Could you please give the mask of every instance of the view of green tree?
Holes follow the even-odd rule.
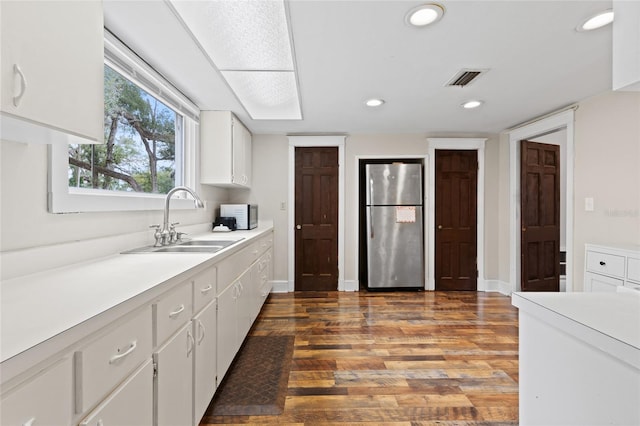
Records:
[[[181,117],[164,104],[105,64],[104,71],[104,144],[96,145],[69,145],[69,187],[104,189],[107,190],[158,193],[166,193],[175,186],[175,161],[176,123]]]

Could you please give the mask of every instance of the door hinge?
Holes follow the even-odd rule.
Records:
[[[157,378],[158,374],[158,366],[157,362],[153,362],[153,377],[156,378]]]
[[[479,272],[480,271],[476,270],[476,278],[479,278]]]

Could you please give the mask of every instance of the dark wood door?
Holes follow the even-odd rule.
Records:
[[[333,147],[308,147],[295,149],[295,222],[296,226],[295,251],[295,290],[312,291],[338,290],[338,282],[338,149]]]
[[[525,141],[521,141],[521,291],[559,291],[560,249],[560,146]]]
[[[477,291],[477,172],[478,168],[477,151],[457,150],[436,150],[435,159],[436,167],[435,176],[435,290]]]

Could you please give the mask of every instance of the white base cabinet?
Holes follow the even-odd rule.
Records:
[[[153,420],[153,362],[149,359],[93,411],[81,422],[79,426],[116,426],[120,425],[135,426],[147,426],[152,424]]]
[[[15,388],[3,393],[0,405],[0,424],[9,426],[10,425],[66,425],[71,423],[73,409],[72,366],[71,357],[62,360],[22,383]]]
[[[640,246],[632,246],[622,247],[587,244],[585,250],[584,291],[591,292],[618,292],[622,286],[624,290],[640,290]]]
[[[195,345],[194,365],[193,372],[194,389],[193,398],[194,408],[193,425],[197,426],[214,396],[217,386],[217,362],[216,358],[217,354],[216,338],[217,330],[217,302],[214,300],[193,318],[193,322]]]
[[[194,340],[192,332],[192,326],[190,322],[185,325],[154,354],[154,360],[157,370],[157,375],[155,383],[155,396],[154,401],[156,417],[154,424],[160,426],[188,425],[192,423],[192,393]]]

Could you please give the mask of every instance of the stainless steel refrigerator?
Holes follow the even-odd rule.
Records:
[[[369,164],[365,165],[366,186],[367,254],[368,288],[373,289],[406,288],[424,288],[424,253],[422,164],[392,163],[394,164]]]

